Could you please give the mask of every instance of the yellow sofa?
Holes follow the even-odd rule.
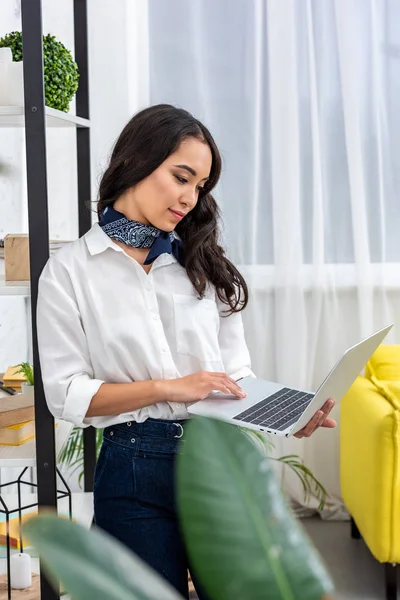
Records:
[[[340,473],[342,498],[351,517],[351,533],[354,538],[362,537],[376,559],[385,565],[386,600],[395,600],[397,596],[397,566],[400,561],[400,346],[380,346],[367,365],[364,376],[359,376],[340,404]]]

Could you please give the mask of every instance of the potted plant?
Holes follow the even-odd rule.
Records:
[[[78,67],[69,50],[51,34],[43,35],[43,56],[44,68],[45,102],[46,106],[65,112],[69,111],[70,103],[76,92],[78,87],[79,77]],[[14,75],[20,79],[20,94],[23,98],[22,67],[23,54],[22,41],[22,32],[16,31],[8,34],[0,39],[0,48],[11,48],[13,63],[21,63],[18,67],[18,72]]]
[[[177,479],[178,511],[188,552],[202,586],[212,600],[257,600],[264,597],[273,600],[328,600],[333,589],[333,584],[319,556],[300,523],[295,517],[281,492],[276,475],[264,453],[238,427],[210,419],[194,418],[185,432],[186,441],[178,458]],[[57,591],[60,582],[67,593],[77,600],[181,600],[181,596],[165,581],[136,556],[101,530],[93,528],[90,532],[70,520],[44,513],[30,519],[23,527],[23,531],[38,552],[44,569]]]
[[[16,366],[20,369],[14,372],[17,374],[22,373],[26,379],[26,381],[22,383],[21,387],[22,389],[22,393],[27,394],[33,394],[34,390],[34,376],[33,367],[29,362],[24,362]]]

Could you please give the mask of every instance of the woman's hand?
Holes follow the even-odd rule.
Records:
[[[180,378],[162,381],[164,399],[171,402],[178,402],[187,403],[205,399],[211,392],[216,390],[225,394],[233,395],[239,398],[243,398],[247,395],[236,382],[225,373],[202,371]]]
[[[336,426],[336,421],[328,416],[335,404],[335,400],[331,398],[326,401],[324,405],[313,417],[304,428],[297,432],[294,436],[298,438],[308,437],[312,435],[316,429],[320,427],[335,428]]]

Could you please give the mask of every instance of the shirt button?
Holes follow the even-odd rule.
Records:
[[[178,409],[182,408],[182,404],[179,403],[175,403],[175,407]]]
[[[153,315],[153,319],[156,321],[160,320],[159,319],[159,316],[157,315]]]
[[[161,350],[163,353],[167,352],[167,348],[166,347],[162,347]]]
[[[149,285],[146,285],[146,288],[144,288],[148,291],[151,291],[152,289],[153,288]]]

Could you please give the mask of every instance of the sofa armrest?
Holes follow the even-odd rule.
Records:
[[[368,379],[360,376],[342,400],[340,411],[340,475],[342,496],[347,509],[355,521],[365,541],[376,558],[382,562],[400,562],[400,470],[399,457],[400,435],[400,413],[389,399]]]

